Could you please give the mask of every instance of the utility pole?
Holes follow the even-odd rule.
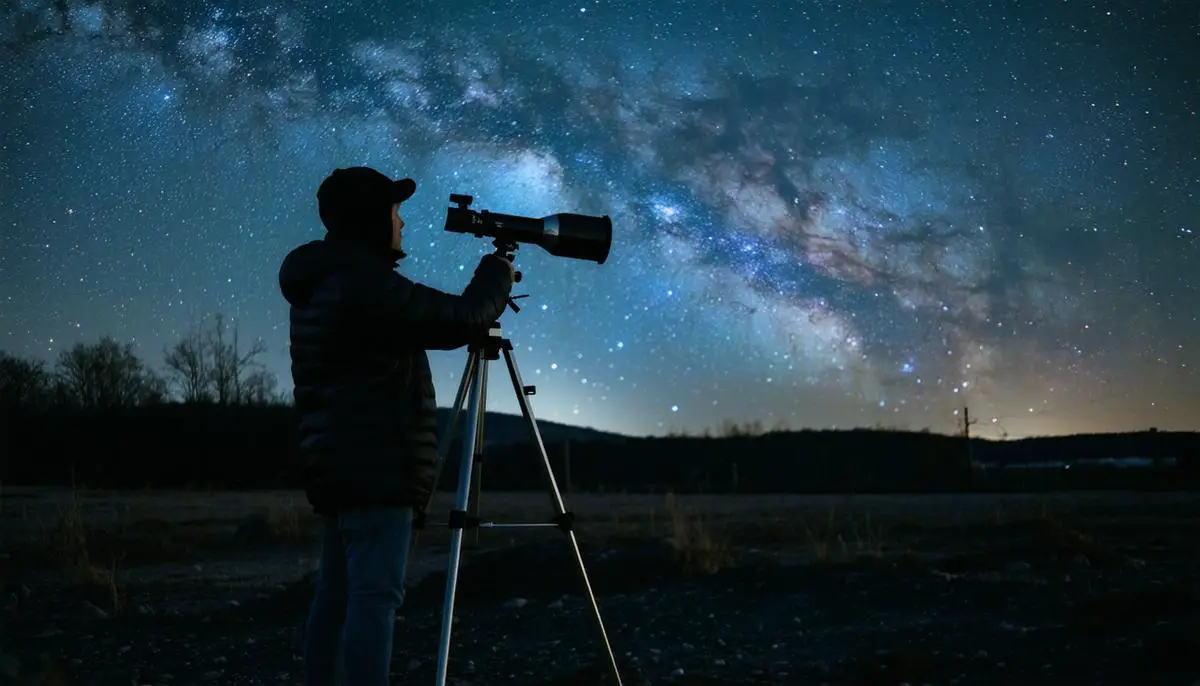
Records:
[[[968,465],[973,467],[974,465],[972,440],[971,440],[970,427],[977,422],[977,419],[970,419],[969,407],[963,406],[963,436],[965,440],[968,460]]]

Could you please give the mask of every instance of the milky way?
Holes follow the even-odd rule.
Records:
[[[63,347],[109,335],[134,342],[150,364],[197,319],[220,311],[270,346],[265,360],[287,389],[286,308],[275,283],[279,262],[291,247],[321,235],[314,190],[331,168],[363,164],[418,181],[418,193],[406,206],[406,275],[446,290],[460,290],[487,242],[441,230],[449,193],[471,193],[477,209],[538,216],[559,212],[611,215],[614,225],[613,254],[605,265],[554,258],[531,245],[519,251],[524,309],[503,319],[526,381],[538,385],[537,416],[640,435],[759,419],[765,426],[882,426],[951,431],[968,405],[990,435],[1197,426],[1198,240],[1200,85],[1193,71],[1197,13],[1168,5],[1037,3],[1016,11],[970,1],[935,9],[925,3],[606,2],[390,3],[19,0],[0,9],[0,184],[0,350],[51,361]],[[432,354],[441,403],[450,403],[465,359],[462,351]],[[495,385],[491,407],[515,411],[508,386]]]

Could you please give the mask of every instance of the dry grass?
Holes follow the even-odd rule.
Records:
[[[296,507],[276,502],[268,506],[266,517],[273,533],[283,539],[298,539],[304,531],[301,526],[298,512]]]
[[[180,499],[179,508],[198,510],[196,519],[169,519],[134,511],[128,503],[109,503],[72,479],[72,485],[49,504],[39,503],[40,508],[19,500],[5,503],[7,519],[16,523],[13,536],[1,542],[8,555],[62,572],[63,578],[104,611],[116,615],[128,609],[123,567],[153,562],[177,561],[189,558],[199,551],[226,548],[246,531],[253,545],[290,544],[312,541],[315,522],[302,498],[275,493],[250,513],[233,522],[218,504],[206,504],[204,494],[186,494]],[[222,532],[237,529],[233,536]]]
[[[609,547],[647,538],[669,539],[686,569],[701,574],[731,566],[744,549],[816,562],[895,561],[911,550],[923,559],[950,555],[966,568],[1047,557],[1087,557],[1090,564],[1128,564],[1128,556],[1116,553],[1109,540],[1183,540],[1194,535],[1190,517],[1200,516],[1200,499],[1189,495],[1088,493],[1044,495],[817,495],[813,496],[674,494],[663,495],[579,494],[570,497],[567,508],[575,513],[579,536],[586,546]],[[283,546],[315,550],[317,520],[300,491],[250,492],[100,492],[83,489],[5,489],[5,546],[10,558],[57,565],[79,583],[95,590],[98,603],[115,612],[123,608],[122,570],[149,563],[182,562],[216,551],[254,551]],[[481,517],[499,522],[549,521],[553,513],[544,493],[485,492],[481,500]],[[543,540],[547,529],[492,529],[479,532],[481,548]],[[422,531],[419,545],[433,552],[448,537],[444,526]],[[439,493],[430,511],[433,520],[441,519],[452,506],[453,493]]]
[[[258,516],[265,522],[267,536],[272,540],[279,542],[292,542],[310,539],[314,533],[315,518],[303,516],[310,508],[296,499],[275,495],[263,507]]]
[[[106,563],[100,563],[93,559],[93,552],[89,544],[90,532],[84,517],[79,495],[79,489],[73,484],[67,504],[58,506],[57,517],[45,533],[45,544],[72,581],[90,590],[99,590],[104,598],[107,611],[117,614],[125,610],[125,593],[123,584],[119,581],[119,566],[124,556],[110,555]]]
[[[991,534],[1007,534],[1014,537],[1020,537],[1029,553],[1037,555],[1056,555],[1062,557],[1085,557],[1093,564],[1121,563],[1125,559],[1086,532],[1078,514],[1067,507],[1055,507],[1048,499],[1043,499],[1033,513],[1018,513],[1014,516],[997,511]]]
[[[727,540],[716,531],[710,518],[686,509],[678,496],[668,492],[665,503],[667,512],[670,519],[671,542],[680,558],[685,572],[694,573],[714,573],[733,564],[734,556]]]
[[[877,520],[873,520],[871,512],[839,516],[837,510],[831,506],[823,518],[805,517],[802,524],[814,559],[820,562],[838,561],[866,556],[879,558],[884,555],[885,526]]]

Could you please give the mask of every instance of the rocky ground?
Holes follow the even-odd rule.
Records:
[[[978,495],[984,502],[930,498],[843,500],[833,505],[800,498],[752,507],[653,499],[616,516],[580,515],[587,564],[626,684],[1194,684],[1200,676],[1200,577],[1196,549],[1200,497],[1096,494],[1037,501]],[[37,536],[4,536],[0,683],[81,684],[298,684],[297,640],[311,590],[314,549],[301,516],[230,514],[222,528],[211,519],[147,517],[142,525],[102,515],[104,496],[92,494],[92,507],[60,507]],[[583,596],[569,546],[558,532],[540,530],[523,537],[488,543],[489,530],[464,558],[451,664],[454,684],[610,684],[592,611]],[[430,533],[417,550],[406,604],[398,619],[393,684],[432,684],[444,578],[444,541]],[[31,531],[29,509],[6,506],[5,532]],[[116,568],[97,562],[122,549],[126,555]]]

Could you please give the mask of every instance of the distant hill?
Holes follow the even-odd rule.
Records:
[[[1013,466],[1041,462],[1073,462],[1117,458],[1166,458],[1191,461],[1200,453],[1200,433],[1190,432],[1146,430],[1134,432],[1088,434],[1036,437],[1005,441],[972,439],[972,456],[975,461],[988,463],[998,466]]]
[[[1200,433],[1153,431],[996,441],[930,433],[865,429],[759,432],[739,429],[721,437],[679,436],[635,437],[541,420],[537,425],[557,477],[569,475],[573,491],[784,493],[851,492],[943,492],[991,490],[1045,491],[1108,488],[1151,490],[1200,487]],[[77,483],[113,488],[267,488],[300,486],[306,461],[299,451],[295,410],[287,406],[166,405],[84,410],[65,408],[0,410],[0,481],[7,484],[38,485]],[[529,428],[522,416],[488,412],[484,421],[489,489],[524,490],[543,487],[544,473],[531,446]],[[1147,469],[1100,468],[1096,461],[1138,457]],[[459,461],[452,458],[440,484],[453,486]],[[437,414],[443,429],[448,425],[450,410],[442,407]],[[1040,462],[1039,469],[1003,469]],[[452,441],[450,456],[461,455]]]
[[[486,444],[502,444],[527,442],[531,440],[529,425],[523,416],[487,411],[484,420]],[[548,444],[561,443],[566,440],[624,443],[629,437],[616,433],[552,422],[538,418],[537,425],[544,442]],[[443,435],[450,420],[451,408],[438,408],[438,430]],[[464,419],[460,416],[458,429],[461,433]]]

